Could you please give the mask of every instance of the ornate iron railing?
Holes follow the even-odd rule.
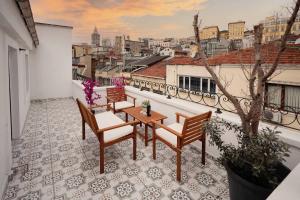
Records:
[[[189,90],[181,88],[177,86],[161,83],[142,80],[134,79],[125,79],[125,83],[138,89],[153,92],[162,95],[166,95],[166,98],[176,98],[185,100],[211,107],[217,108],[218,112],[222,111],[221,110],[235,113],[236,111],[233,105],[225,95],[221,93],[212,93],[196,90]],[[284,107],[280,107],[274,104],[270,105],[264,105],[264,115],[263,120],[280,125],[300,130],[300,108],[292,107],[288,106]],[[236,97],[244,109],[249,109],[251,103],[251,99],[243,97]],[[81,74],[79,78],[84,78]]]

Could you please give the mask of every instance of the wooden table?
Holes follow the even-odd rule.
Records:
[[[126,115],[126,122],[128,122],[128,115],[132,116],[133,118],[138,120],[145,125],[145,135],[144,135],[139,132],[137,133],[144,139],[145,143],[145,146],[148,146],[148,141],[150,141],[153,139],[148,139],[148,126],[152,127],[151,126],[151,121],[153,120],[158,121],[160,120],[163,125],[163,120],[167,118],[167,117],[157,112],[151,110],[151,116],[148,116],[142,113],[141,114],[142,108],[143,107],[133,107],[131,108],[123,109]]]

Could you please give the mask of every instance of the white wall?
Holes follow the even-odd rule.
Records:
[[[176,120],[175,112],[179,112],[191,116],[197,114],[206,112],[210,110],[213,112],[213,117],[216,116],[214,108],[209,107],[195,103],[190,102],[174,98],[170,99],[167,99],[166,96],[160,95],[150,92],[145,91],[141,91],[138,89],[127,85],[126,89],[126,93],[137,98],[136,103],[137,106],[140,105],[143,100],[150,99],[152,110],[158,110],[162,113],[168,117],[165,121],[166,124],[174,123]],[[282,132],[280,138],[290,146],[290,156],[287,160],[286,165],[291,169],[295,167],[300,161],[300,136],[299,131],[294,130],[283,127],[278,127],[278,130]],[[83,87],[79,81],[73,81],[73,99],[79,98],[85,103],[83,91]],[[236,114],[228,112],[223,112],[219,117],[231,122],[240,123],[240,119]],[[211,146],[207,141],[207,153],[215,157],[218,157],[219,153],[215,146]],[[106,94],[105,87],[98,87],[94,89],[98,93],[102,95],[101,100],[97,103],[105,103],[105,98]],[[236,144],[236,139],[232,133],[228,133],[222,138],[225,142]],[[267,127],[274,128],[274,126],[269,124],[262,123],[260,128]],[[199,147],[201,144],[197,142],[193,144]]]
[[[66,27],[43,24],[37,24],[36,27],[40,43],[37,48],[32,51],[31,60],[30,80],[31,92],[31,99],[44,99],[49,98],[72,97],[72,27]]]
[[[8,176],[11,172],[12,158],[11,135],[10,106],[9,93],[8,48],[11,47],[17,51],[17,56],[16,65],[18,74],[14,74],[19,80],[19,99],[16,101],[19,105],[19,130],[17,130],[16,136],[21,135],[22,130],[23,128],[30,102],[29,94],[30,90],[24,90],[26,84],[25,61],[25,54],[28,54],[28,50],[32,48],[32,41],[24,22],[20,14],[15,1],[13,0],[7,0],[3,1],[0,1],[0,162],[0,196],[2,196],[7,183]],[[28,49],[25,51],[19,51],[19,48]]]

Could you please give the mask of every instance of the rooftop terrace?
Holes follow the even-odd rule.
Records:
[[[165,145],[157,142],[157,160],[152,160],[152,146],[145,147],[143,141],[138,137],[137,152],[137,160],[133,161],[131,157],[132,145],[130,140],[109,147],[105,153],[105,174],[99,174],[99,144],[95,135],[87,128],[86,140],[81,140],[81,117],[77,106],[74,100],[69,98],[62,99],[51,99],[32,102],[26,121],[22,138],[14,140],[13,151],[13,173],[3,200],[22,199],[175,199],[210,199],[214,200],[221,199],[228,199],[227,179],[225,170],[216,162],[212,156],[207,155],[205,167],[201,163],[201,147],[190,145],[184,149],[182,159],[182,180],[180,184],[176,180],[175,153]],[[119,114],[119,117],[124,118],[124,114]]]

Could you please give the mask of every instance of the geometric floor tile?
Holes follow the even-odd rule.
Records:
[[[182,180],[179,184],[176,180],[176,153],[163,143],[157,142],[157,160],[152,160],[152,143],[147,148],[139,136],[137,140],[137,160],[132,160],[132,140],[127,140],[109,147],[105,149],[105,173],[99,174],[99,144],[97,138],[86,125],[86,139],[82,141],[81,128],[81,117],[76,102],[70,98],[38,100],[31,103],[21,138],[13,141],[13,158],[14,174],[9,182],[3,200],[16,200],[53,199],[57,200],[74,199],[85,199],[89,200],[98,199],[147,199],[151,200],[168,199],[178,199],[225,200],[229,199],[228,190],[228,182],[225,170],[210,156],[206,155],[206,166],[201,165],[201,144],[189,145],[183,149],[182,158]],[[138,126],[139,131],[144,132],[144,127]],[[120,113],[119,117],[125,119],[124,114]]]

